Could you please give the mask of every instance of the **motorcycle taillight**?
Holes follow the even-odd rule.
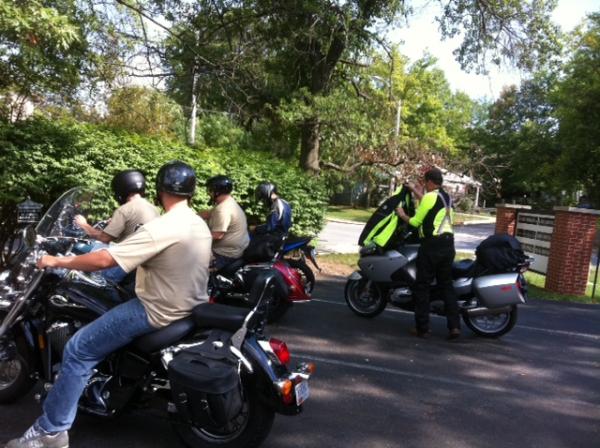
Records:
[[[282,341],[272,337],[269,341],[270,346],[277,357],[282,364],[287,365],[290,360],[290,353],[286,344]]]

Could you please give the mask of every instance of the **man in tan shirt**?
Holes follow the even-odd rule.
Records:
[[[208,193],[214,206],[210,211],[201,212],[201,216],[207,220],[213,240],[212,248],[214,259],[214,268],[218,270],[240,258],[250,242],[246,216],[243,210],[231,195],[233,188],[233,182],[226,176],[220,175],[209,178],[206,184]]]
[[[127,239],[107,249],[72,257],[43,256],[38,262],[38,268],[53,267],[91,271],[119,265],[127,271],[137,268],[136,297],[114,308],[81,329],[70,339],[65,348],[60,372],[43,405],[43,414],[23,436],[8,443],[7,448],[68,448],[68,434],[76,415],[78,401],[96,365],[107,356],[141,336],[189,315],[194,307],[207,299],[208,266],[210,259],[211,237],[207,224],[188,206],[195,189],[196,180],[194,170],[186,163],[175,161],[162,166],[157,175],[157,194],[166,214],[145,225]]]
[[[106,248],[109,242],[121,242],[136,231],[139,227],[153,220],[159,216],[158,209],[144,198],[146,185],[145,179],[142,173],[136,170],[125,170],[116,174],[111,183],[115,198],[120,205],[113,214],[107,226],[102,230],[89,225],[85,217],[81,215],[75,216],[74,222],[85,231],[87,235],[99,241],[91,248],[94,251]],[[120,266],[101,271],[103,277],[116,283],[120,283],[127,274]]]
[[[127,170],[117,173],[114,177],[111,184],[116,199],[120,205],[113,214],[107,226],[102,230],[89,225],[84,216],[78,214],[74,219],[75,223],[85,231],[88,236],[105,243],[122,241],[134,232],[137,228],[159,216],[158,209],[144,198],[146,185],[145,179],[142,173],[136,170]]]

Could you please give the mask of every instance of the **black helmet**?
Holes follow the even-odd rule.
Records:
[[[263,182],[256,187],[255,193],[255,197],[257,201],[261,201],[268,205],[270,205],[272,201],[271,196],[273,193],[277,194],[277,188],[275,184],[268,182]]]
[[[132,170],[125,170],[118,173],[113,177],[111,185],[116,199],[120,204],[124,204],[127,200],[127,199],[131,194],[138,193],[143,195],[145,193],[146,183],[144,176],[140,171],[131,169]]]
[[[196,183],[196,175],[194,169],[186,163],[179,161],[171,161],[162,166],[157,173],[156,182],[156,189],[157,193],[164,192],[178,196],[192,197],[195,191]]]
[[[233,184],[232,180],[228,177],[223,175],[218,175],[208,179],[206,182],[206,187],[209,193],[216,196],[223,194],[230,194],[233,189]]]

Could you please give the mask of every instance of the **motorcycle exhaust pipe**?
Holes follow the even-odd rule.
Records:
[[[504,307],[496,308],[478,307],[470,309],[465,310],[468,315],[472,317],[487,315],[492,315],[506,313],[511,311],[511,306],[506,306]]]

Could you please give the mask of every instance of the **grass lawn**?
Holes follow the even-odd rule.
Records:
[[[376,208],[353,208],[349,206],[328,206],[326,213],[326,218],[346,220],[360,222],[367,222]],[[495,222],[495,217],[489,214],[472,214],[458,213],[458,212],[454,214],[455,223],[458,224],[471,221],[479,221],[483,220],[491,222]]]
[[[546,276],[532,272],[527,272],[525,276],[529,286],[529,296],[536,299],[594,304],[600,303],[600,285],[597,286],[595,297],[591,298],[592,286],[593,285],[589,284],[585,296],[574,296],[555,293],[544,289],[545,277]],[[326,254],[319,255],[318,262],[323,265],[324,271],[336,275],[347,275],[357,268],[358,254]],[[469,258],[473,258],[473,254],[468,252],[457,252],[455,260],[460,260]],[[590,276],[590,281],[593,281],[593,271]]]

